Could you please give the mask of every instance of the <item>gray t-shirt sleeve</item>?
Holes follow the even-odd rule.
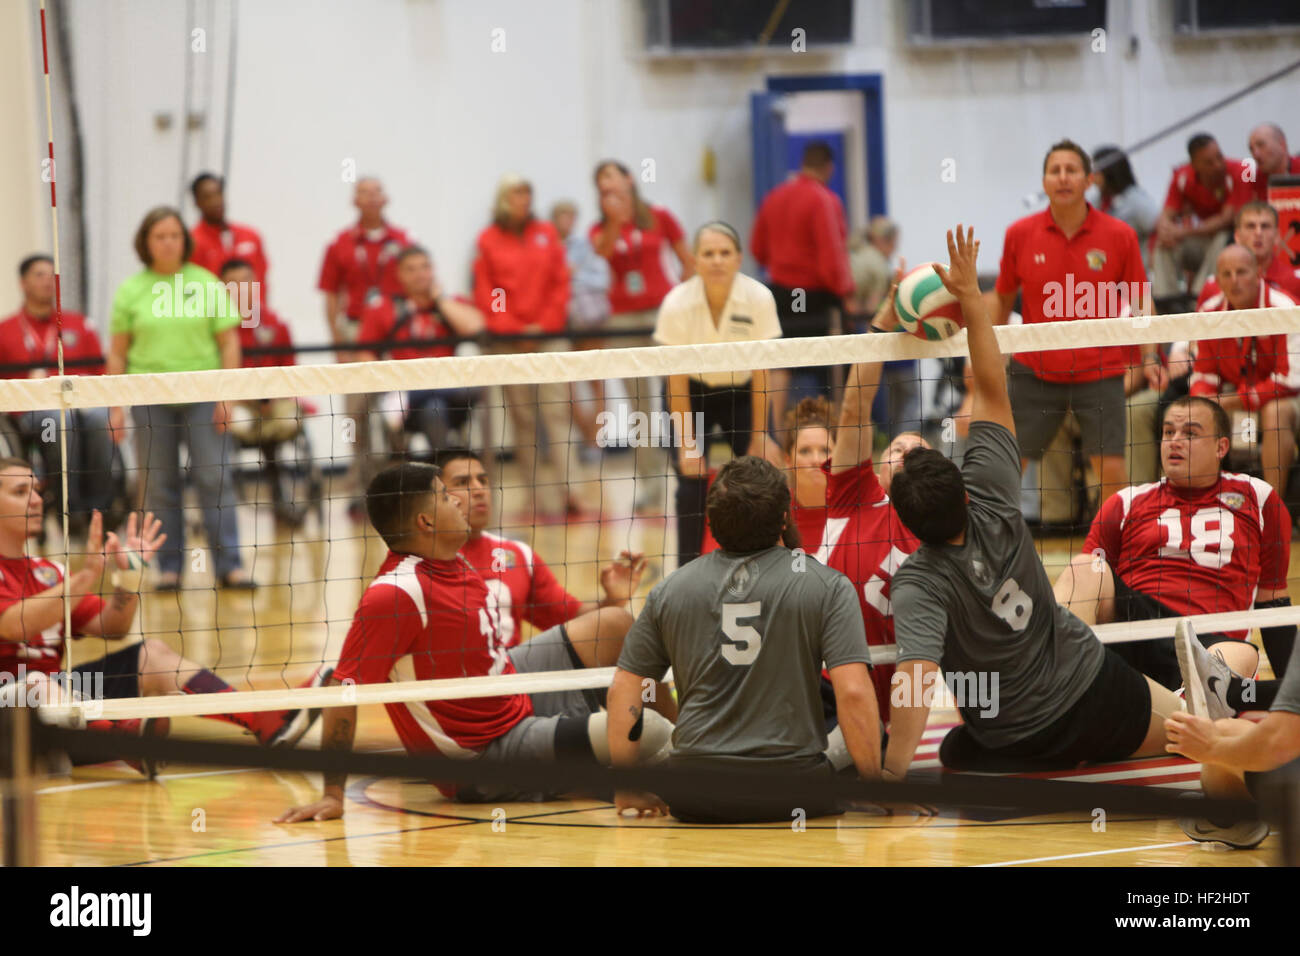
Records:
[[[1300,641],[1293,646],[1292,653],[1282,681],[1270,710],[1275,711],[1283,711],[1300,714]]]
[[[961,471],[969,495],[1002,510],[1008,510],[1021,515],[1020,493],[1021,489],[1020,451],[1016,438],[1005,426],[990,421],[976,421],[970,426],[968,446],[964,456]]]
[[[670,661],[660,630],[658,618],[659,595],[656,588],[648,597],[645,605],[627,634],[617,664],[618,668],[639,676],[660,680],[669,668]]]
[[[835,573],[827,599],[822,642],[822,657],[828,669],[852,663],[870,663],[870,653],[867,646],[862,614],[852,584],[843,574]]]
[[[895,576],[891,591],[898,661],[917,659],[940,663],[944,649],[948,623],[947,609],[943,604],[916,582]]]

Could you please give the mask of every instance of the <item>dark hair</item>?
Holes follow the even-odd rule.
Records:
[[[1198,132],[1188,140],[1187,147],[1189,158],[1194,158],[1195,154],[1208,145],[1217,141],[1213,135],[1203,132]]]
[[[893,476],[890,494],[895,510],[904,525],[923,542],[934,545],[944,544],[965,530],[967,522],[966,488],[960,471],[956,465],[937,450],[915,447],[904,456],[902,469]]]
[[[432,258],[428,252],[424,247],[415,244],[404,247],[396,256],[394,262],[396,267],[400,267],[405,260],[414,256],[423,256],[432,262]]]
[[[406,547],[414,515],[432,493],[433,483],[440,473],[438,468],[427,463],[405,462],[382,469],[370,482],[366,491],[366,510],[371,524],[391,550],[402,551]]]
[[[806,145],[803,150],[801,160],[801,165],[806,168],[813,169],[818,169],[834,163],[834,153],[830,145],[824,141],[814,141]]]
[[[1094,169],[1102,175],[1103,181],[1102,189],[1105,194],[1112,196],[1118,195],[1137,183],[1126,154],[1118,147],[1113,145],[1104,145],[1093,150]]]
[[[246,268],[255,271],[253,265],[247,260],[239,258],[232,258],[225,261],[220,268],[219,276],[224,276],[229,272],[241,268]]]
[[[782,540],[782,530],[790,510],[790,491],[785,477],[779,469],[763,459],[753,456],[743,456],[728,462],[718,473],[706,499],[707,521],[715,539],[724,550],[731,553],[751,553],[772,547]]]
[[[441,470],[453,461],[465,459],[473,460],[486,467],[480,454],[470,449],[462,447],[450,447],[436,451],[433,458],[433,464]]]
[[[205,171],[197,175],[192,181],[190,185],[190,190],[193,198],[197,203],[197,195],[199,187],[206,181],[211,180],[216,182],[220,188],[224,189],[224,179],[210,172]]]
[[[10,468],[24,468],[35,471],[31,462],[19,457],[9,456],[7,457],[0,457],[0,471]]]
[[[1226,437],[1231,439],[1232,435],[1231,421],[1227,411],[1217,402],[1203,396],[1186,395],[1172,401],[1165,411],[1165,418],[1173,408],[1187,408],[1190,415],[1192,408],[1198,406],[1208,408],[1211,412],[1214,423],[1216,439]]]
[[[33,266],[40,262],[45,262],[53,266],[53,259],[50,255],[43,253],[37,253],[26,256],[19,264],[18,271],[20,278],[24,278]]]
[[[179,223],[184,241],[182,262],[188,262],[193,254],[193,239],[181,215],[176,209],[166,206],[158,206],[150,210],[141,222],[134,239],[134,247],[138,257],[146,267],[152,267],[152,261],[148,248],[148,235],[155,225],[168,218],[175,218]]]
[[[784,424],[785,432],[784,450],[787,455],[791,455],[797,442],[798,432],[805,428],[822,427],[834,438],[834,418],[830,403],[824,396],[804,397],[796,407],[787,411]]]
[[[1275,227],[1279,225],[1279,215],[1277,209],[1267,202],[1259,200],[1250,200],[1242,205],[1238,210],[1234,218],[1234,230],[1240,227],[1243,216],[1249,212],[1267,212],[1271,217]]]
[[[631,192],[634,208],[634,223],[638,229],[647,230],[654,228],[655,224],[655,218],[647,203],[640,198],[635,179],[628,168],[617,160],[608,159],[600,161],[596,166],[593,175],[593,182],[598,183],[599,175],[608,167],[614,167],[631,181]],[[602,208],[602,225],[605,221],[605,216]]]
[[[1090,174],[1092,170],[1092,161],[1084,149],[1077,143],[1067,138],[1059,141],[1050,146],[1043,159],[1043,173],[1046,174],[1049,158],[1056,151],[1072,151],[1078,155],[1082,163],[1085,175]]]

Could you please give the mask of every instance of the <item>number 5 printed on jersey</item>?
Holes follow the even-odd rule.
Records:
[[[727,641],[721,648],[722,658],[732,665],[743,666],[752,664],[756,659],[761,648],[762,636],[754,627],[739,623],[742,618],[761,617],[761,602],[749,602],[745,603],[723,603],[722,630]]]

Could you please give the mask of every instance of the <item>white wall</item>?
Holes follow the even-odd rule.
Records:
[[[1042,156],[1050,142],[1067,134],[1089,147],[1105,141],[1127,144],[1300,56],[1295,33],[1250,39],[1174,40],[1168,3],[1114,0],[1106,53],[1092,53],[1090,36],[1047,47],[1016,45],[963,49],[913,49],[904,44],[902,0],[857,0],[854,47],[832,53],[770,53],[745,57],[650,60],[639,53],[639,6],[629,0],[241,0],[239,8],[237,91],[228,199],[231,217],[262,229],[271,259],[272,304],[292,322],[299,343],[326,339],[315,277],[325,243],[351,220],[350,186],[340,178],[344,159],[385,179],[392,200],[389,217],[428,244],[448,285],[464,290],[475,236],[484,223],[497,176],[510,169],[531,177],[542,212],[558,197],[576,198],[588,222],[594,207],[590,174],[595,160],[614,155],[636,169],[653,159],[656,181],[642,186],[645,196],[672,209],[687,227],[721,216],[747,232],[752,218],[748,95],[774,73],[880,72],[884,75],[887,191],[890,211],[903,225],[902,254],[912,262],[939,256],[942,230],[960,219],[984,233],[984,267],[995,268],[1004,227],[1026,211],[1021,199],[1038,189]],[[219,162],[229,0],[197,0],[198,19],[208,29],[206,54],[192,54],[185,28],[186,4],[154,0],[76,0],[63,6],[71,17],[86,147],[87,227],[92,253],[92,313],[104,317],[116,282],[138,267],[129,243],[142,213],[152,204],[175,201],[180,174],[181,130],[155,131],[153,112],[179,109],[186,57],[207,57],[193,66],[215,93],[205,155],[195,156],[188,173]],[[1218,134],[1227,155],[1244,155],[1247,130],[1264,118],[1292,126],[1293,148],[1300,148],[1293,77],[1194,124]],[[1133,158],[1139,181],[1161,196],[1191,128]],[[706,147],[716,151],[717,183],[705,183],[701,165]],[[940,181],[944,159],[957,162],[957,182]],[[492,52],[493,29],[504,29],[505,52]],[[1137,38],[1138,53],[1128,54],[1129,33]]]

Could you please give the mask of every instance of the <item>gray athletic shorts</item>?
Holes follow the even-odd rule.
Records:
[[[586,721],[589,716],[599,710],[603,693],[590,689],[530,694],[535,714],[524,719],[485,748],[480,758],[507,762],[555,759],[557,752],[581,749],[586,738]],[[567,636],[563,625],[558,625],[511,649],[509,653],[516,671],[526,673],[582,669],[583,665]],[[481,784],[458,788],[456,799],[462,802],[530,802],[556,799],[561,794],[519,790],[501,786]]]
[[[1083,453],[1088,456],[1124,456],[1127,438],[1127,410],[1123,376],[1078,383],[1057,383],[1041,380],[1028,368],[1012,358],[1009,368],[1009,391],[1018,441],[1023,457],[1032,460],[1040,460],[1059,430],[1068,411],[1073,411],[1079,423]]]

